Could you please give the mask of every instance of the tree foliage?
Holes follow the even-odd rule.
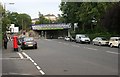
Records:
[[[3,17],[2,20],[3,24],[2,22],[2,27],[3,31],[6,31],[6,27],[10,26],[10,24],[15,24],[15,26],[20,28],[21,29],[26,29],[30,28],[31,22],[31,17],[27,14],[19,14],[16,12],[12,12],[12,13],[8,11],[6,12],[5,12]]]
[[[36,21],[35,24],[45,24],[52,23],[52,21],[48,19],[45,18],[43,14],[39,14],[39,21]]]
[[[119,3],[115,3],[113,7],[108,9],[105,13],[104,15],[104,19],[102,20],[102,24],[106,29],[107,31],[113,33],[120,34],[120,21],[119,23],[120,17],[120,1]]]
[[[21,29],[25,29],[30,28],[31,22],[31,17],[29,15],[25,14],[18,14],[16,18],[18,25]]]
[[[62,11],[62,15],[65,20],[66,23],[72,23],[70,24],[78,23],[78,27],[76,31],[77,31],[77,33],[81,32],[85,33],[83,32],[100,32],[105,31],[105,27],[106,29],[105,25],[102,25],[101,23],[102,19],[103,21],[104,15],[108,10],[109,9],[111,9],[115,3],[105,2],[99,2],[101,3],[93,2],[62,2],[60,5],[60,10]],[[106,18],[108,17],[106,16],[105,16]],[[73,26],[72,28],[74,28]]]

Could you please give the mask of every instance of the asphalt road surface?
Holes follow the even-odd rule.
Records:
[[[13,75],[17,74],[22,75],[118,75],[118,55],[120,54],[118,48],[112,48],[105,46],[97,46],[86,44],[81,44],[73,42],[63,41],[65,40],[49,39],[37,39],[38,45],[38,49],[30,49],[20,50],[20,52],[14,52],[8,48],[7,50],[3,50],[3,59],[2,57],[3,63],[3,74],[8,75]]]

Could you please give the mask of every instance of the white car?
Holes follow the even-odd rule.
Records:
[[[75,38],[76,43],[86,43],[90,44],[90,38],[85,34],[77,34]]]
[[[64,39],[66,40],[64,41],[70,41],[70,37],[66,36]]]
[[[98,46],[104,45],[108,45],[109,41],[104,37],[97,37],[92,40],[93,45],[100,45]]]
[[[120,48],[120,37],[111,37],[109,41],[109,46],[112,47],[116,47]]]

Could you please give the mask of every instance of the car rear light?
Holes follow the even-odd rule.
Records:
[[[26,42],[23,43],[26,44]]]

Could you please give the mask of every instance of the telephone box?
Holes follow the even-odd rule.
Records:
[[[18,51],[18,37],[17,36],[13,36],[13,45],[14,51]]]

